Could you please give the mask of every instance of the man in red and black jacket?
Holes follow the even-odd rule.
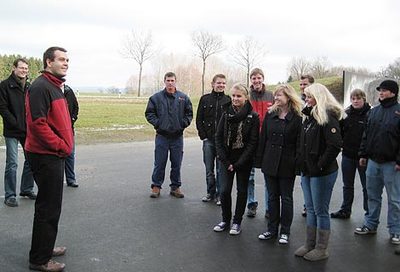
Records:
[[[42,75],[35,80],[28,91],[26,99],[26,109],[27,135],[25,144],[28,160],[31,166],[38,189],[33,225],[32,242],[29,259],[30,263],[30,269],[42,271],[63,271],[65,264],[53,261],[50,257],[64,255],[66,247],[54,247],[57,235],[58,225],[61,212],[65,158],[71,154],[73,146],[73,137],[71,121],[66,100],[62,90],[68,68],[68,59],[65,48],[57,47],[51,47],[43,54],[44,70]]]

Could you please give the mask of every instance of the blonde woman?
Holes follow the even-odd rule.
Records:
[[[330,228],[329,205],[333,189],[338,173],[338,166],[336,158],[341,149],[342,143],[339,121],[342,117],[343,113],[342,107],[324,85],[317,83],[311,85],[304,90],[306,106],[302,111],[305,116],[300,137],[300,165],[302,186],[307,212],[307,236],[305,245],[296,250],[295,255],[310,261],[316,261],[328,258],[328,253],[327,249],[330,232]]]
[[[215,137],[217,157],[221,164],[220,170],[221,186],[222,221],[214,227],[214,231],[219,232],[226,230],[230,227],[230,235],[238,235],[241,231],[241,222],[246,207],[248,182],[253,163],[254,154],[257,148],[259,133],[259,118],[257,113],[253,112],[253,108],[249,101],[249,93],[247,87],[242,84],[235,84],[231,90],[232,101],[226,112],[222,116],[217,128]],[[233,219],[232,226],[230,224],[232,217],[232,209],[231,211],[232,202],[231,193],[235,174],[237,183],[237,194],[235,212]]]
[[[277,237],[280,224],[280,231],[279,244],[287,244],[289,241],[290,230],[293,218],[293,191],[296,172],[296,154],[298,138],[301,132],[301,127],[302,123],[301,114],[302,102],[294,89],[289,85],[279,85],[274,92],[274,104],[264,117],[261,133],[257,156],[257,164],[260,164],[266,181],[269,195],[269,201],[268,205],[270,214],[267,231],[259,235],[258,239],[265,240]]]

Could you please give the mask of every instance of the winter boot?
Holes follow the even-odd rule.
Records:
[[[309,252],[315,248],[316,242],[316,227],[312,226],[307,226],[306,233],[306,240],[305,245],[302,246],[295,251],[295,256],[302,257]]]
[[[330,232],[330,230],[326,230],[318,229],[318,241],[316,247],[312,250],[306,254],[305,254],[303,258],[309,261],[317,261],[325,259],[329,257],[328,251],[327,248],[329,240]]]

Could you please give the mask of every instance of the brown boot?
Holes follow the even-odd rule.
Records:
[[[302,257],[310,251],[314,249],[316,244],[316,227],[311,226],[307,226],[306,233],[306,240],[305,245],[302,246],[295,251],[295,256]]]
[[[181,191],[179,187],[173,190],[171,188],[170,195],[175,197],[178,198],[184,198],[184,194]]]
[[[153,188],[152,186],[152,191],[150,195],[151,198],[158,198],[160,195],[160,188],[156,186],[154,186]]]
[[[61,256],[65,255],[66,251],[66,247],[55,247],[53,250],[52,256],[54,257]]]
[[[330,232],[330,230],[326,230],[318,229],[318,241],[316,247],[312,250],[306,254],[305,254],[303,258],[309,261],[317,261],[325,259],[329,257],[328,251],[327,248],[329,240]]]
[[[29,269],[37,271],[54,272],[64,271],[65,265],[64,263],[59,263],[53,260],[49,260],[46,264],[40,265],[30,263],[29,268]]]

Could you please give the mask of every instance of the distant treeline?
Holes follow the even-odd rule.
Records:
[[[29,67],[29,77],[31,81],[40,75],[40,72],[43,68],[42,60],[38,58],[28,57],[30,58],[19,55],[0,55],[0,81],[1,81],[7,78],[11,73],[14,60],[18,58],[24,58],[28,61]]]

